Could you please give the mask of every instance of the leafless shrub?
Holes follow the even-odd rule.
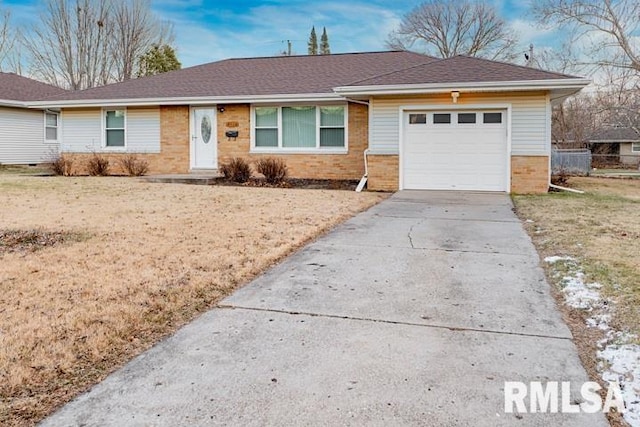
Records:
[[[73,165],[74,164],[73,160],[70,156],[56,152],[51,152],[47,163],[49,171],[57,176],[71,176],[74,174]]]
[[[149,163],[144,159],[139,158],[133,154],[127,154],[119,160],[120,166],[125,173],[130,176],[141,176],[146,175],[149,169]]]
[[[569,182],[570,174],[565,170],[562,169],[551,175],[551,183],[554,185],[562,186],[566,186]]]
[[[264,176],[268,184],[278,184],[284,181],[288,174],[288,169],[284,160],[277,158],[268,157],[257,160],[255,163],[256,170]]]
[[[248,162],[242,158],[234,158],[229,161],[221,166],[221,171],[226,179],[231,180],[238,183],[244,183],[248,181],[251,177],[251,168]]]
[[[105,176],[109,174],[109,159],[103,155],[98,153],[93,153],[89,159],[87,163],[87,171],[89,175],[94,176]]]

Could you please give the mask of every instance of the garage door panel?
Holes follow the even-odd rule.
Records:
[[[426,124],[408,125],[408,116],[404,116],[407,124],[403,137],[403,187],[409,189],[448,189],[498,191],[507,191],[507,144],[505,114],[503,113],[503,124],[482,124],[482,111],[476,111],[476,118],[481,123],[469,124],[456,124],[456,115],[452,113],[452,124],[434,124],[431,120]]]

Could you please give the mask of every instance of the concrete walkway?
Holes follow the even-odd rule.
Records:
[[[575,393],[587,378],[567,328],[556,309],[533,246],[514,214],[508,196],[499,194],[404,191],[342,225],[226,299],[220,305],[136,359],[46,420],[44,426],[73,426],[286,425],[545,426],[607,426],[603,414],[504,414],[504,381],[571,381]]]

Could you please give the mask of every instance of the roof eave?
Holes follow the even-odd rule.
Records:
[[[447,83],[411,84],[389,85],[353,86],[345,86],[333,88],[336,93],[347,96],[362,95],[381,95],[426,94],[446,93],[453,91],[480,92],[509,91],[561,90],[574,89],[577,91],[587,86],[591,81],[587,79],[561,79],[557,80],[538,80],[518,81],[496,82],[469,82]]]
[[[23,108],[27,108],[28,106],[26,102],[15,100],[10,100],[0,99],[0,106],[2,107]]]
[[[245,103],[308,102],[339,101],[344,101],[344,98],[334,93],[313,93],[311,94],[289,94],[255,95],[221,96],[187,97],[126,98],[112,99],[68,100],[59,100],[37,101],[29,103],[29,108],[71,108],[94,107],[127,106],[184,105],[203,105]]]

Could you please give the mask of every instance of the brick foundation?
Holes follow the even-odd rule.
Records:
[[[518,194],[527,194],[546,193],[548,190],[549,176],[549,156],[511,156],[511,192]]]
[[[375,191],[396,191],[399,187],[399,155],[369,155],[367,159],[368,163],[368,174],[367,189]]]

